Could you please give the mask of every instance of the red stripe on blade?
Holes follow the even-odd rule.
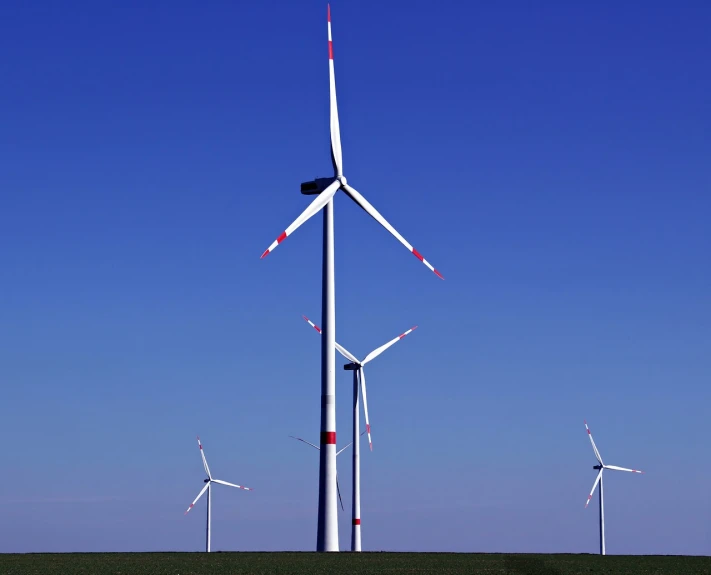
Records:
[[[329,40],[329,44],[328,42],[329,48],[329,59],[332,60],[333,60],[333,50],[332,41]]]
[[[355,525],[361,525],[361,520],[359,519],[353,519],[352,524]]]
[[[439,278],[443,280],[445,279],[439,271],[435,269],[434,272]]]
[[[424,259],[422,255],[415,249],[413,247],[412,253],[421,261],[425,260]]]
[[[282,232],[282,234],[276,240],[278,244],[279,244],[285,240],[287,236],[286,233],[287,232]]]
[[[321,445],[336,445],[336,432],[321,431],[320,441]]]
[[[327,5],[328,20],[329,24],[331,21],[330,4]]]
[[[262,259],[266,257],[270,252],[268,248],[260,257],[260,259]]]

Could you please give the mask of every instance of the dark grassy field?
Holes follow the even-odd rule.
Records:
[[[73,575],[77,574],[150,575],[334,574],[423,574],[427,573],[500,575],[504,574],[523,575],[636,574],[643,575],[711,575],[711,557],[649,556],[541,555],[398,553],[327,554],[285,553],[120,553],[74,554],[14,554],[0,555],[0,575]]]

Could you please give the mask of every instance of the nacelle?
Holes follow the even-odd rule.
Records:
[[[301,183],[301,193],[305,195],[317,195],[323,192],[327,187],[333,183],[334,178],[317,178],[316,180]]]

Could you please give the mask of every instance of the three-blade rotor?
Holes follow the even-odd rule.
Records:
[[[356,190],[348,184],[343,172],[343,163],[336,91],[331,28],[330,4],[328,10],[328,44],[329,66],[330,110],[330,127],[331,155],[334,171],[334,180],[312,202],[277,238],[263,253],[261,259],[269,254],[301,225],[316,214],[330,202],[337,191],[341,189],[357,204],[387,230],[418,259],[440,278],[444,279],[441,273],[431,264],[379,213],[373,205],[369,202]]]
[[[357,366],[358,375],[366,424],[366,432],[368,436],[369,445],[371,452],[373,448],[371,436],[367,403],[366,381],[365,379],[364,366],[377,357],[393,345],[415,330],[418,326],[413,327],[381,346],[370,352],[362,361],[357,359],[352,353],[336,342],[335,345],[340,354],[349,361]],[[302,315],[305,321],[315,329],[320,334],[322,333],[321,328],[304,315]]]
[[[585,508],[587,508],[598,485],[602,478],[603,471],[606,469],[618,471],[623,471],[641,474],[645,472],[642,471],[620,467],[612,465],[605,465],[598,450],[586,421],[585,422],[585,427],[593,449],[594,453],[599,465],[595,466],[595,469],[599,469],[596,479],[585,503]]]
[[[197,439],[204,468],[207,475],[204,486],[200,491],[197,496],[187,509],[184,514],[187,514],[193,507],[201,497],[208,489],[212,483],[215,483],[244,490],[251,491],[252,489],[247,487],[212,478],[210,471],[199,436],[198,435]]]
[[[320,451],[320,447],[310,442],[299,437],[289,435],[289,437],[302,442]],[[338,475],[336,472],[336,480],[337,492],[338,496],[341,506],[342,510],[344,510],[343,502],[341,497],[340,488],[338,480]],[[351,442],[336,452],[336,456],[337,456],[353,444]]]

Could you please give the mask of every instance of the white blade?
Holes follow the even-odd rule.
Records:
[[[208,488],[209,484],[209,482],[207,482],[199,493],[195,499],[190,505],[184,514],[185,515],[192,509],[195,504],[200,498]]]
[[[596,446],[586,421],[584,422],[589,437],[596,457],[598,461],[601,465],[604,465],[601,458],[600,454]]]
[[[360,362],[351,353],[336,342],[335,346],[341,355],[353,363],[360,364]],[[301,316],[320,334],[322,333],[321,328],[314,323],[308,318],[304,315]]]
[[[336,456],[337,456],[344,451],[354,443],[352,442],[349,443],[338,451],[337,450]],[[360,433],[360,436],[364,435],[367,432],[365,431],[364,431]]]
[[[340,136],[340,132],[337,103],[336,94],[335,75],[331,26],[330,3],[328,6],[328,38],[329,60],[330,105],[330,129],[332,152],[332,161],[336,175],[343,175],[342,164],[342,154]]]
[[[336,452],[336,456],[337,456],[344,451],[349,447],[352,445],[352,441],[345,446]]]
[[[364,365],[375,358],[381,354],[390,347],[402,339],[417,328],[416,325],[402,334],[371,352],[365,357],[361,364]]]
[[[615,470],[619,471],[623,471],[641,474],[645,472],[639,470],[629,469],[611,465],[604,465],[605,469]]]
[[[211,478],[210,470],[209,469],[203,449],[203,448],[201,444],[199,436],[198,435],[197,439],[204,468],[207,474],[208,478]]]
[[[587,499],[585,506],[586,509],[588,505],[598,484],[600,480],[602,475],[603,469],[600,469],[600,471],[595,481],[591,491]]]
[[[322,209],[339,189],[340,185],[340,181],[335,181],[330,185],[320,194],[315,198],[312,202],[292,224],[283,232],[279,236],[262,255],[261,258],[265,257],[270,253],[283,241],[297,229],[301,225]]]
[[[366,424],[366,431],[368,435],[368,439],[371,452],[373,449],[370,431],[370,427],[367,404],[366,385],[364,373],[364,369],[362,366],[359,371],[361,387],[361,391],[363,400],[363,405]]]
[[[214,482],[222,485],[234,487],[240,489],[250,491],[254,489],[234,484],[221,480],[213,479],[212,481]]]
[[[342,500],[339,483],[338,480],[338,475],[336,474],[337,491],[339,500],[342,508],[343,511],[344,509],[343,502]]]
[[[289,437],[302,442],[311,446],[318,450],[320,450],[320,447],[316,445],[301,438],[293,436],[289,436]]]
[[[416,257],[441,279],[444,279],[440,272],[435,269],[415,248],[388,223],[385,219],[362,195],[344,181],[342,188],[355,202],[384,227],[394,236]]]

